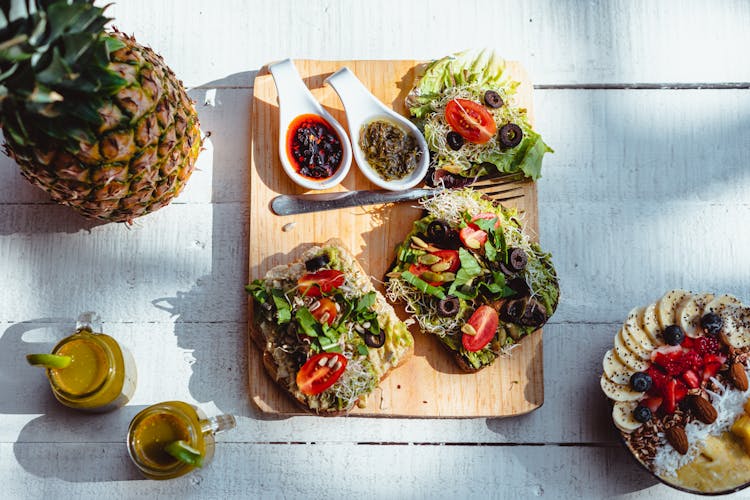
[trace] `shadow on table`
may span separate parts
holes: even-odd
[[[190,394],[200,403],[214,403],[220,412],[257,419],[266,417],[251,403],[248,391],[248,369],[247,300],[244,288],[248,275],[249,172],[252,89],[246,88],[252,85],[257,70],[231,75],[223,79],[204,84],[190,91],[200,115],[202,129],[209,134],[213,148],[211,200],[213,204],[211,235],[211,273],[201,276],[189,290],[176,292],[174,296],[152,299],[153,306],[167,312],[174,318],[174,327],[179,347],[191,353],[194,359],[189,386]],[[241,321],[206,320],[206,316],[221,310],[239,310]],[[243,196],[241,210],[237,212],[236,203],[221,203],[230,190],[230,197]],[[230,239],[224,228],[241,225],[240,240]],[[238,165],[238,158],[248,159],[248,164]],[[220,112],[225,105],[233,108]],[[239,131],[248,131],[245,135],[237,135]],[[233,275],[227,276],[227,270],[232,270]],[[237,168],[243,169],[238,177]]]
[[[0,414],[39,414],[46,413],[59,405],[51,394],[44,369],[30,366],[25,359],[26,354],[51,352],[57,342],[75,331],[76,320],[72,318],[40,318],[13,324],[5,329],[0,336],[0,392],[3,396],[0,400]]]
[[[144,479],[130,460],[125,443],[129,421],[146,406],[126,406],[116,411],[104,414],[85,413],[67,408],[54,401],[54,408],[49,409],[48,413],[27,423],[14,444],[14,453],[17,461],[26,471],[39,477],[52,477],[71,482],[103,482]],[[38,441],[40,437],[48,438],[54,436],[55,443]],[[47,389],[49,399],[55,400]]]

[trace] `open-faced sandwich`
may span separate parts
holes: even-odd
[[[639,461],[666,483],[693,491],[711,493],[728,492],[750,483],[750,411],[747,364],[750,347],[750,309],[733,296],[672,290],[650,306],[633,309],[615,337],[614,347],[604,355],[601,388],[611,402],[613,422],[620,431],[626,445]]]
[[[413,353],[413,339],[407,328],[396,315],[392,307],[373,286],[369,277],[354,258],[338,240],[330,240],[321,247],[313,247],[304,253],[300,261],[272,268],[263,279],[256,280],[246,287],[255,302],[252,335],[263,354],[263,362],[272,379],[304,408],[326,416],[348,412],[356,404],[364,407],[367,397],[385,376],[408,358]]]
[[[438,183],[441,179],[448,188],[466,184],[464,180],[495,172],[521,172],[532,180],[540,177],[543,154],[553,151],[532,128],[527,117],[527,110],[516,103],[517,82],[513,81],[506,68],[506,62],[491,51],[467,51],[443,58],[428,65],[406,98],[406,105],[415,122],[424,133],[431,155],[431,166],[434,170],[432,181]]]
[[[452,353],[461,368],[469,372],[476,371],[491,364],[524,337],[542,326],[555,311],[559,295],[557,278],[550,258],[522,229],[515,211],[496,204],[469,188],[445,190],[421,202],[427,214],[413,224],[413,228],[396,250],[396,260],[387,275],[387,295],[390,300],[402,302],[424,332],[438,336],[442,344]]]

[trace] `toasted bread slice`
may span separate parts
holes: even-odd
[[[247,289],[255,298],[254,319],[250,335],[263,354],[263,362],[268,375],[303,408],[321,415],[338,415],[350,411],[355,404],[363,406],[369,393],[394,369],[405,362],[413,354],[413,339],[406,326],[398,317],[392,307],[372,284],[371,279],[339,239],[331,239],[321,246],[315,246],[306,251],[298,261],[272,268],[263,279],[254,281]],[[339,352],[347,358],[346,368],[341,376],[328,388],[317,394],[304,394],[297,383],[297,373],[316,353]],[[320,271],[343,273],[343,280],[329,290],[324,286],[314,293],[297,283],[301,278]],[[329,325],[325,316],[315,317],[319,308],[325,304],[332,309],[335,304],[334,318]],[[384,338],[381,347],[374,347]]]
[[[506,355],[525,337],[543,326],[556,309],[559,299],[559,287],[556,274],[549,255],[524,231],[515,211],[484,197],[482,192],[468,188],[445,190],[421,203],[426,210],[423,217],[416,221],[404,240],[397,248],[395,261],[387,275],[386,291],[390,300],[404,303],[423,332],[437,336],[442,346],[452,354],[459,368],[471,373],[491,365],[502,355]],[[472,316],[483,306],[488,306],[497,325],[494,335],[484,335],[485,344],[465,347],[463,326],[471,324]]]

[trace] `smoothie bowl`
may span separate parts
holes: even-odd
[[[612,407],[613,422],[626,446],[638,462],[665,484],[691,493],[723,495],[750,486],[750,390],[748,386],[748,358],[750,354],[750,308],[731,295],[695,294],[681,290],[672,290],[650,305],[633,309],[615,337],[613,348],[605,353],[600,384]]]

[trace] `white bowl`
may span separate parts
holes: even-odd
[[[351,165],[352,153],[351,144],[343,127],[315,98],[305,85],[291,59],[287,59],[268,66],[277,89],[279,104],[279,156],[283,169],[295,183],[305,188],[313,190],[321,190],[333,187],[340,183],[348,173]],[[292,121],[299,116],[306,114],[314,114],[321,117],[330,124],[337,134],[341,144],[343,154],[341,164],[332,176],[319,180],[300,175],[287,157],[287,135]]]
[[[344,67],[327,78],[326,82],[335,90],[343,104],[346,112],[352,148],[356,162],[361,171],[370,181],[384,189],[393,190],[404,190],[414,187],[422,181],[426,174],[429,162],[429,152],[425,139],[417,127],[410,121],[387,107],[372,94],[348,68]],[[400,179],[392,180],[386,180],[370,165],[359,145],[359,137],[361,128],[375,119],[384,119],[395,123],[413,135],[416,139],[421,152],[421,156],[416,168],[408,175]]]

